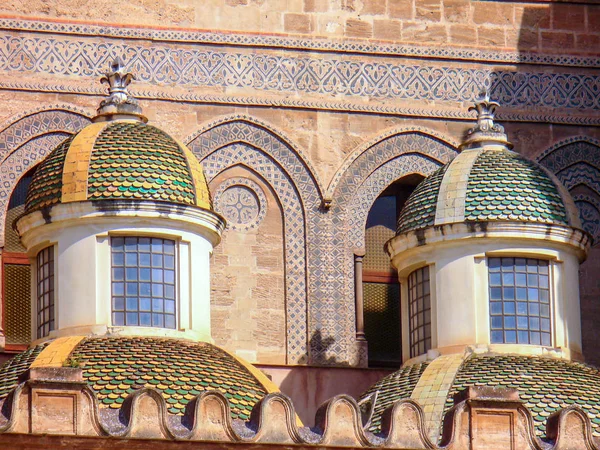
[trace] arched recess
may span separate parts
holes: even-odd
[[[537,158],[538,162],[554,173],[570,192],[580,210],[580,216],[584,229],[592,235],[596,244],[600,241],[600,208],[596,205],[600,205],[600,141],[586,136],[577,136],[559,142],[546,150]]]
[[[85,112],[67,105],[51,105],[46,108],[25,112],[4,122],[0,127],[0,246],[3,250],[2,264],[11,264],[11,266],[27,264],[27,259],[24,255],[21,259],[17,253],[5,251],[7,216],[8,209],[11,196],[22,177],[30,170],[38,164],[57,146],[66,138],[78,131],[90,122]],[[6,266],[4,272],[3,288],[0,295],[4,296],[6,276],[10,271]],[[2,299],[2,313],[5,309],[4,299]]]
[[[202,164],[209,182],[221,172],[236,165],[242,165],[255,172],[265,181],[277,196],[283,210],[284,222],[287,332],[287,363],[292,364],[309,362],[307,339],[307,300],[308,296],[307,269],[310,258],[310,238],[319,228],[318,208],[322,198],[318,182],[310,166],[289,140],[264,123],[245,116],[236,116],[211,123],[185,141]]]
[[[427,176],[437,168],[453,159],[457,153],[457,149],[446,139],[422,129],[400,129],[395,132],[385,134],[383,139],[372,141],[357,152],[358,156],[351,161],[344,172],[340,174],[332,191],[333,205],[331,209],[333,237],[333,242],[337,243],[338,250],[332,253],[329,264],[333,271],[332,282],[322,286],[327,289],[320,293],[324,298],[332,298],[332,313],[323,326],[324,329],[335,329],[332,322],[343,319],[344,329],[340,336],[331,336],[330,340],[350,342],[354,347],[353,363],[366,365],[367,359],[366,348],[355,341],[354,267],[354,253],[362,253],[365,245],[365,225],[369,211],[377,198],[385,189],[396,181],[411,174]]]

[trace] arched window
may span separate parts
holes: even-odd
[[[423,178],[417,175],[410,175],[392,184],[376,199],[368,215],[365,234],[365,253],[362,271],[365,337],[368,343],[369,366],[398,366],[402,361],[400,297],[400,288],[397,275],[384,248],[385,243],[395,235],[397,219],[406,199]]]

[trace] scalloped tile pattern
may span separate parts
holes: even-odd
[[[397,235],[409,231],[423,228],[434,225],[438,196],[443,178],[446,171],[449,166],[445,165],[437,170],[420,183],[409,197],[398,218]]]
[[[97,137],[90,160],[88,179],[88,200],[125,199],[153,200],[195,205],[195,191],[193,182],[184,152],[172,138],[160,129],[140,122],[125,122],[117,121],[107,126]]]
[[[0,366],[0,399],[7,397],[12,390],[17,387],[19,377],[25,372],[27,371],[33,362],[41,352],[48,344],[47,342],[38,345],[18,354]]]
[[[166,402],[169,413],[180,415],[184,413],[187,403],[203,391],[216,390],[224,394],[230,402],[232,417],[248,421],[253,406],[266,395],[267,391],[253,375],[230,355],[213,345],[179,340],[145,337],[147,338],[86,338],[75,348],[70,357],[79,361],[83,370],[83,377],[98,396],[100,407],[119,409],[128,395],[143,387],[151,387],[159,390]]]
[[[67,152],[75,136],[73,135],[66,139],[55,149],[51,152],[48,156],[39,166],[35,172],[27,192],[25,208],[25,214],[59,203],[61,198],[63,168]]]
[[[473,356],[464,362],[457,374],[446,401],[446,412],[453,406],[453,396],[469,386],[497,386],[517,389],[521,399],[531,412],[535,423],[536,433],[543,438],[547,418],[557,410],[573,405],[581,407],[591,419],[592,431],[595,436],[600,436],[600,370],[589,365],[550,358],[512,355]]]
[[[557,188],[546,173],[535,163],[514,152],[508,151],[484,150],[477,158],[470,173],[465,204],[465,221],[488,221],[492,220],[538,222],[568,225],[566,210]]]
[[[412,393],[419,380],[429,363],[425,362],[404,367],[382,379],[373,385],[361,395],[360,399],[363,400],[373,393],[377,392],[377,398],[374,405],[372,418],[369,430],[375,433],[381,431],[381,417],[384,411],[396,401],[403,399],[410,399]]]

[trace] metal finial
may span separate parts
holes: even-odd
[[[462,145],[463,148],[471,147],[475,144],[480,144],[484,142],[494,143],[494,142],[503,144],[512,149],[512,145],[507,141],[507,137],[504,131],[504,127],[499,124],[495,123],[495,114],[496,108],[500,106],[498,103],[490,100],[489,92],[486,90],[479,94],[474,106],[469,107],[468,111],[475,111],[477,114],[477,124],[467,132],[467,136],[465,141]]]
[[[137,100],[128,92],[128,85],[136,78],[133,74],[125,70],[124,64],[121,58],[117,56],[109,66],[109,71],[104,74],[100,81],[104,83],[108,84],[109,96],[101,102],[97,112],[99,117],[101,117],[105,120],[109,120],[114,115],[122,116],[129,115],[140,117],[142,112]]]

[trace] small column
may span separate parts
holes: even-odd
[[[354,272],[355,284],[355,301],[356,323],[356,339],[359,341],[366,341],[364,330],[364,305],[363,282],[363,260],[365,253],[364,252],[355,252],[354,257]]]

